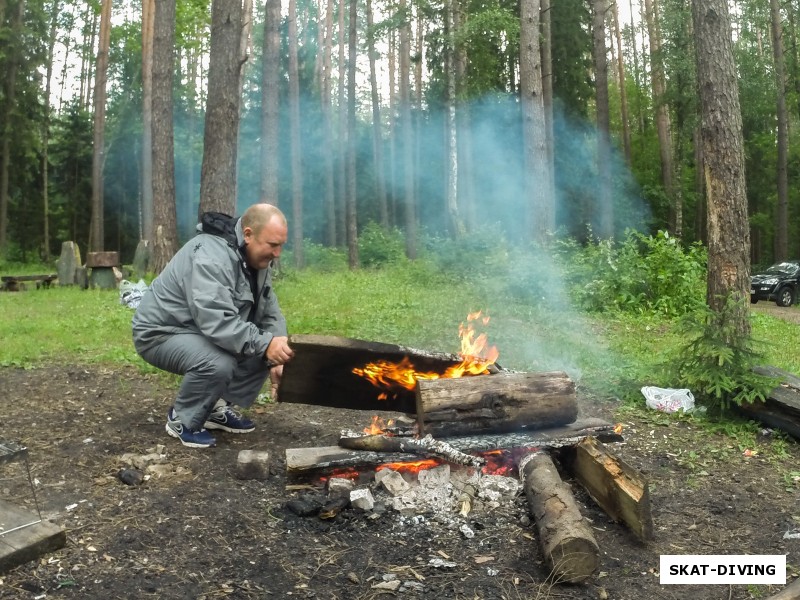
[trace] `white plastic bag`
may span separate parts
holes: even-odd
[[[127,280],[122,280],[119,285],[120,299],[120,303],[130,308],[137,309],[142,297],[148,289],[148,287],[144,281],[140,279],[138,283],[135,284]]]
[[[646,399],[646,404],[649,408],[663,412],[672,413],[679,411],[690,412],[695,409],[695,402],[694,397],[690,390],[686,389],[681,389],[661,388],[650,386],[645,386],[641,390]]]

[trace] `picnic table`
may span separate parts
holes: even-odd
[[[34,282],[37,289],[41,287],[48,288],[52,282],[58,279],[58,274],[41,274],[39,275],[10,275],[0,277],[0,281],[2,281],[2,290],[7,291],[19,291],[25,289],[27,282]]]

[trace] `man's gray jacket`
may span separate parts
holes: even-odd
[[[249,268],[244,259],[244,242],[241,221],[220,213],[206,213],[198,227],[199,233],[179,250],[144,295],[133,317],[132,325],[134,345],[139,352],[159,344],[165,337],[185,333],[201,334],[223,350],[238,357],[263,356],[273,336],[287,336],[287,327],[272,286],[271,268],[255,271]]]

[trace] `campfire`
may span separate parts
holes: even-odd
[[[575,385],[566,373],[559,371],[538,373],[512,372],[498,366],[498,349],[488,345],[486,333],[477,334],[475,324],[487,325],[489,317],[476,311],[460,327],[461,350],[458,355],[428,352],[394,345],[325,336],[292,336],[295,359],[286,365],[277,400],[372,411],[397,411],[398,418],[385,421],[376,416],[362,431],[341,431],[337,446],[286,449],[287,477],[326,484],[333,507],[294,506],[295,513],[330,518],[349,505],[368,514],[375,506],[375,493],[387,496],[388,505],[401,514],[449,511],[461,516],[469,514],[475,502],[509,501],[523,489],[547,562],[562,581],[583,581],[599,566],[599,548],[556,464],[573,476],[614,520],[624,523],[644,540],[652,535],[648,486],[643,477],[612,454],[606,444],[622,441],[620,427],[590,416],[579,419]]]

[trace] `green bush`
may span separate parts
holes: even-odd
[[[371,267],[392,264],[405,259],[405,241],[404,234],[398,229],[387,229],[376,223],[370,222],[364,228],[360,234],[358,240],[359,260],[363,266]]]
[[[662,231],[655,236],[647,236],[630,230],[619,245],[611,240],[598,240],[581,247],[573,240],[561,241],[556,248],[573,294],[579,304],[589,311],[600,311],[614,308],[629,312],[650,312],[672,317],[689,313],[704,303],[706,263],[707,259],[705,250],[699,243],[684,248],[677,239]]]
[[[679,349],[677,358],[669,368],[680,385],[692,390],[699,403],[716,412],[725,412],[733,404],[737,405],[764,400],[777,383],[774,379],[757,374],[753,370],[763,359],[763,355],[755,350],[756,343],[751,336],[738,330],[737,321],[742,310],[739,300],[729,296],[726,300],[722,310],[717,312],[705,305],[681,319],[679,329],[688,342]]]

